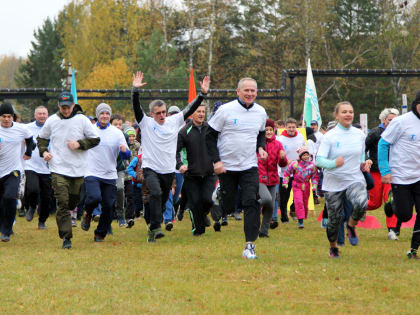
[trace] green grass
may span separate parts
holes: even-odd
[[[333,260],[328,257],[328,244],[325,233],[316,220],[317,214],[306,221],[304,230],[298,230],[295,221],[270,231],[270,238],[257,240],[258,260],[248,261],[240,257],[244,246],[243,223],[229,220],[229,226],[216,234],[211,227],[203,237],[193,238],[190,232],[190,223],[188,219],[176,223],[173,231],[166,233],[166,237],[153,244],[146,244],[147,231],[144,221],[137,221],[133,229],[120,228],[113,222],[114,235],[107,237],[105,243],[93,243],[94,223],[89,232],[84,232],[79,227],[74,229],[73,249],[62,251],[54,217],[48,218],[46,231],[37,231],[37,217],[30,223],[19,217],[10,243],[0,243],[0,310],[2,314],[28,313],[41,314],[74,314],[97,313],[103,314],[136,313],[174,314],[267,313],[330,313],[334,314],[355,313],[417,313],[420,306],[420,261],[409,261],[405,255],[410,246],[411,229],[403,229],[399,241],[388,241],[383,210],[368,213],[376,215],[384,228],[377,230],[359,229],[360,244],[354,248],[347,243],[341,250],[342,258]]]

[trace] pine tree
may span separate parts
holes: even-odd
[[[66,75],[65,70],[61,68],[62,58],[61,56],[63,47],[57,28],[57,21],[52,21],[48,18],[47,18],[41,28],[34,32],[35,41],[31,42],[32,47],[28,56],[26,63],[22,64],[16,77],[16,82],[19,87],[30,87],[35,88],[39,87],[56,88],[63,86],[61,80]]]

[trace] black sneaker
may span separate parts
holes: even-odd
[[[21,217],[25,217],[26,213],[25,214],[25,210],[23,206],[19,208],[18,211],[18,216]]]
[[[171,231],[173,227],[173,223],[171,222],[169,222],[165,224],[165,228],[167,231]]]
[[[222,225],[223,226],[227,226],[228,224],[228,218],[227,217],[223,217],[222,220],[221,226]]]
[[[33,219],[35,211],[35,209],[31,207],[29,207],[28,211],[26,213],[26,220],[29,222],[31,222]]]
[[[39,222],[38,225],[38,230],[46,230],[47,228],[45,222]]]
[[[273,219],[270,223],[270,229],[276,229],[278,226],[278,222],[274,220]]]
[[[132,228],[133,227],[135,222],[134,219],[129,219],[127,222],[127,226],[125,227],[129,228]]]
[[[62,249],[69,249],[73,246],[72,245],[71,239],[64,238],[63,240]]]
[[[221,225],[219,221],[216,221],[213,226],[213,227],[215,231],[216,232],[220,232],[221,230]]]
[[[329,252],[329,256],[332,258],[340,258],[340,256],[339,249],[337,247],[333,247],[331,248],[330,248]]]
[[[417,255],[417,251],[416,249],[412,249],[407,252],[407,256],[409,259],[413,259],[417,260],[420,258]]]
[[[85,211],[81,222],[81,227],[84,231],[88,231],[90,228],[91,221],[92,219],[92,215],[87,214]]]
[[[183,209],[179,209],[177,212],[177,219],[178,221],[182,221],[184,216],[184,211]]]
[[[262,238],[269,238],[269,235],[265,233],[259,232],[259,237]]]

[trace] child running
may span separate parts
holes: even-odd
[[[303,220],[307,218],[308,212],[308,202],[310,194],[310,185],[309,181],[312,180],[313,187],[316,191],[318,181],[317,174],[317,169],[314,163],[310,159],[310,155],[307,147],[304,146],[297,149],[298,156],[298,160],[292,162],[286,169],[283,176],[283,187],[287,187],[290,177],[293,176],[294,180],[292,184],[293,194],[295,209],[298,220],[298,225],[299,229],[304,229],[304,224]]]

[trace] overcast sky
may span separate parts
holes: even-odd
[[[0,0],[0,55],[11,55],[13,54],[17,56],[26,57],[31,47],[31,43],[34,39],[33,34],[35,30],[42,26],[44,20],[48,17],[52,18],[56,17],[58,13],[70,0]]]

